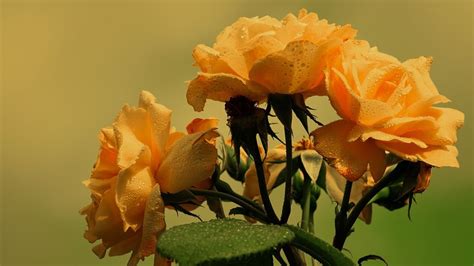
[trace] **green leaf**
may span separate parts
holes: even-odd
[[[176,226],[164,232],[161,236],[158,242],[157,249],[162,256],[173,259],[181,265],[272,265],[271,255],[275,248],[279,247],[291,241],[295,236],[293,232],[286,227],[275,225],[255,225],[241,220],[233,219],[219,219],[206,222],[194,223]]]

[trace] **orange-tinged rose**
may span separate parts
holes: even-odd
[[[447,98],[439,94],[429,75],[432,58],[422,57],[401,62],[391,56],[381,53],[364,41],[349,40],[340,47],[341,51],[337,57],[328,64],[326,75],[327,93],[332,105],[342,119],[331,123],[314,131],[317,151],[322,155],[346,178],[353,181],[359,179],[368,169],[376,180],[381,177],[385,169],[385,151],[388,151],[406,160],[413,161],[421,161],[433,166],[440,167],[447,166],[458,167],[456,143],[456,131],[464,124],[464,114],[454,109],[434,107],[435,104],[449,102]]]
[[[254,101],[264,101],[269,93],[292,94],[301,93],[306,96],[324,94],[323,81],[325,63],[337,50],[343,41],[354,37],[356,32],[350,25],[340,26],[329,24],[327,20],[320,20],[316,14],[301,10],[297,16],[289,14],[281,21],[268,16],[248,18],[243,17],[224,29],[218,36],[214,45],[210,47],[201,44],[194,49],[193,56],[201,71],[195,79],[190,82],[187,93],[188,103],[193,106],[196,111],[202,111],[207,99],[219,101],[228,101],[231,97],[244,96]]]
[[[101,146],[98,158],[89,179],[83,182],[91,191],[92,203],[82,209],[81,214],[85,215],[88,227],[84,235],[89,242],[102,241],[92,249],[101,259],[109,248],[109,256],[121,255],[133,251],[128,265],[136,265],[140,259],[155,253],[155,249],[158,235],[165,230],[164,205],[161,195],[164,192],[174,193],[192,186],[201,186],[207,183],[213,173],[217,159],[217,151],[215,147],[215,138],[219,135],[215,130],[217,119],[205,119],[195,120],[188,125],[188,134],[170,131],[171,111],[164,106],[156,103],[154,95],[144,91],[140,94],[139,107],[125,105],[111,127],[103,128],[99,135]],[[156,255],[155,264],[169,264],[166,260]]]

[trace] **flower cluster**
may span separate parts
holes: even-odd
[[[356,39],[356,30],[350,25],[334,25],[303,9],[297,15],[289,14],[280,21],[268,16],[239,19],[220,33],[212,46],[197,45],[192,54],[200,72],[188,83],[187,102],[197,111],[203,111],[207,99],[224,102],[233,141],[221,143],[225,154],[219,156],[217,147],[217,119],[194,119],[186,128],[186,133],[176,131],[171,125],[171,111],[158,103],[153,95],[145,91],[141,93],[138,107],[124,106],[111,127],[104,128],[99,132],[100,151],[90,177],[84,183],[91,193],[92,202],[80,211],[86,218],[88,227],[84,236],[90,243],[101,240],[92,250],[102,259],[108,250],[111,256],[132,252],[128,265],[135,265],[147,256],[155,254],[155,265],[168,265],[170,261],[155,252],[159,237],[165,230],[165,206],[188,214],[206,199],[218,218],[225,217],[219,198],[224,198],[240,205],[236,213],[245,215],[248,220],[274,224],[286,224],[293,201],[302,206],[302,229],[310,232],[319,192],[323,189],[339,206],[335,221],[336,233],[333,244],[340,251],[357,217],[370,224],[372,217],[372,202],[393,210],[410,203],[414,194],[428,189],[432,167],[458,167],[457,130],[464,124],[464,114],[456,109],[435,106],[450,101],[439,93],[430,76],[431,57],[420,57],[403,61],[381,52],[366,41]],[[304,101],[311,96],[327,97],[341,119],[309,131],[307,117],[317,121]],[[285,144],[268,150],[267,134],[279,139],[268,121],[272,109],[285,128]],[[275,187],[285,184],[285,196],[281,219],[275,215],[269,194]],[[293,145],[291,125],[293,112],[309,132],[308,137]],[[243,183],[243,195],[239,195],[219,177],[225,169],[232,178]],[[298,254],[285,248],[285,255],[290,263],[297,261]],[[259,108],[266,103],[267,108]]]

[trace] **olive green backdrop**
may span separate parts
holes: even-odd
[[[359,38],[367,39],[382,50],[403,60],[422,55],[433,55],[432,77],[441,92],[453,100],[448,106],[460,109],[466,113],[466,125],[459,133],[460,169],[435,169],[430,189],[418,197],[412,212],[412,221],[408,221],[406,208],[394,213],[375,207],[373,225],[367,226],[358,221],[355,233],[350,237],[346,247],[355,259],[368,254],[380,254],[392,265],[473,265],[473,161],[472,146],[473,84],[472,1],[202,1],[11,1],[3,1],[1,8],[2,81],[1,96],[1,242],[0,265],[124,265],[129,256],[97,259],[90,250],[91,246],[82,236],[86,225],[78,210],[89,201],[88,192],[80,183],[88,177],[98,149],[97,133],[99,129],[110,124],[124,102],[136,104],[139,91],[146,88],[154,93],[160,102],[173,109],[173,124],[181,131],[193,117],[215,116],[221,119],[220,132],[228,136],[222,103],[209,103],[204,113],[194,113],[185,100],[186,83],[198,70],[192,64],[191,50],[198,43],[212,44],[215,37],[221,30],[241,16],[269,15],[280,18],[303,7],[339,24],[350,23],[359,30]],[[323,193],[316,220],[317,234],[330,242],[333,234],[334,206]],[[336,118],[325,98],[311,100],[310,104],[324,123]],[[167,210],[167,221],[169,226],[194,220]],[[281,189],[271,194],[279,210],[281,205]],[[204,207],[198,211],[207,220],[213,216]],[[303,136],[301,128],[297,127],[295,138]],[[300,212],[295,210],[292,221],[296,223]],[[371,262],[366,265],[381,265],[381,262]],[[152,265],[149,258],[143,265]],[[235,183],[236,190],[241,190],[240,185]]]

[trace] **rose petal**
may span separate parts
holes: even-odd
[[[463,126],[464,122],[464,114],[456,109],[446,108],[431,108],[431,111],[435,118],[437,127],[430,130],[421,130],[414,132],[409,136],[416,137],[425,140],[428,144],[435,145],[451,145],[457,143],[457,130]]]
[[[146,91],[142,91],[140,95],[139,102],[139,107],[144,108],[148,115],[147,123],[151,129],[150,132],[152,134],[150,142],[148,146],[150,147],[152,152],[152,156],[154,157],[158,156],[157,160],[164,156],[164,151],[168,136],[170,131],[171,115],[172,111],[160,104],[156,103],[156,98],[150,92]],[[156,145],[157,150],[153,149]]]
[[[111,189],[105,192],[101,200],[96,212],[95,217],[95,225],[93,229],[92,227],[92,232],[96,235],[98,239],[102,239],[102,242],[106,248],[110,247],[116,244],[122,240],[126,238],[130,237],[135,233],[131,230],[127,231],[123,229],[123,224],[119,209],[115,201],[115,196],[116,192],[114,187]]]
[[[135,234],[128,238],[122,240],[116,244],[111,247],[110,248],[109,252],[109,256],[118,256],[123,255],[137,248],[137,247],[140,242],[141,235],[141,231],[139,231],[135,233]]]
[[[150,147],[145,145],[138,138],[133,131],[129,126],[127,120],[127,115],[132,109],[128,106],[124,106],[123,110],[119,117],[113,126],[117,144],[118,147],[117,164],[121,170],[129,167],[134,164],[138,159],[140,155],[144,153],[144,150],[149,150],[149,155],[148,160],[151,160],[151,154]],[[144,114],[143,110],[138,112],[142,115]]]
[[[348,141],[349,133],[355,125],[351,122],[343,120],[338,120],[315,130],[311,134],[315,139],[315,148],[321,155],[327,159],[330,165],[337,169],[339,173],[351,181],[358,180],[369,168],[373,177],[377,180],[382,176],[385,170],[385,154],[383,150],[378,148],[373,140],[362,141],[358,140],[350,142]]]
[[[382,125],[381,126],[382,130],[390,134],[396,134],[400,136],[405,136],[410,137],[418,132],[429,131],[436,131],[439,126],[434,118],[430,116],[419,116],[417,117],[396,117],[389,120]],[[426,138],[418,138],[423,140]]]
[[[393,153],[403,159],[411,161],[422,161],[433,166],[440,167],[459,167],[459,164],[457,160],[458,151],[456,147],[451,145],[441,146],[431,146],[424,149],[412,144],[400,143],[395,141],[391,142],[384,142],[378,141],[377,145],[382,148]]]
[[[141,150],[146,146],[150,149],[152,162],[150,164],[157,168],[163,155],[170,129],[170,121],[171,111],[165,107],[155,103],[155,97],[148,92],[144,91],[140,94],[139,107],[131,107],[125,104],[113,125],[116,141],[119,148],[118,160],[117,164],[122,168],[126,168],[133,164]]]
[[[238,75],[236,71],[231,67],[231,63],[227,61],[229,59],[221,56],[220,52],[210,47],[200,44],[195,47],[193,51],[193,57],[197,65],[198,65],[202,72],[213,74],[221,73],[225,73],[229,74]]]
[[[106,179],[111,178],[117,175],[118,171],[120,170],[117,165],[117,147],[114,132],[112,128],[102,128],[99,134],[99,139],[101,146],[99,154],[96,163],[95,163],[91,174],[91,178],[102,179]]]
[[[210,129],[217,128],[218,126],[219,120],[216,118],[200,119],[202,118],[194,118],[186,127],[187,133],[190,134],[196,133],[209,130]]]
[[[149,195],[146,205],[143,221],[142,234],[140,243],[137,250],[134,251],[127,265],[137,265],[140,259],[155,253],[157,239],[161,233],[165,230],[166,226],[164,215],[164,203],[161,197],[160,187],[159,184],[156,184]]]
[[[256,88],[252,85],[247,85],[244,80],[236,76],[227,74],[212,74],[200,73],[196,78],[189,83],[187,94],[187,101],[193,107],[195,111],[202,111],[207,99],[224,102],[228,101],[231,97],[240,96],[244,96],[251,100],[259,101],[265,98],[265,92],[260,88]]]
[[[339,43],[336,39],[321,46],[318,46],[309,41],[302,40],[289,43],[284,50],[269,55],[254,65],[250,71],[249,75],[250,79],[266,88],[272,93],[290,94],[299,93],[316,88],[323,78],[323,66],[324,58],[334,51]]]
[[[360,92],[362,97],[372,99],[377,99],[376,95],[380,95],[380,93],[387,93],[384,89],[386,90],[386,87],[383,87],[384,83],[388,81],[398,84],[400,81],[404,73],[404,70],[402,66],[398,64],[390,64],[377,68],[371,69],[363,81],[361,85]],[[394,90],[397,87],[393,87]],[[392,93],[388,93],[389,95]]]
[[[406,108],[401,111],[399,115],[402,116],[414,117],[419,116],[425,116],[429,115],[432,105],[440,103],[447,103],[451,101],[443,95],[436,95],[427,99],[421,99],[412,104],[413,105],[406,106]]]
[[[433,60],[431,57],[422,57],[424,56],[413,59],[408,60],[402,63],[410,77],[410,83],[412,83],[413,89],[408,97],[407,102],[412,103],[421,99],[427,99],[440,94],[430,77],[429,73]]]
[[[185,133],[181,132],[172,132],[174,133],[170,133],[165,149],[167,155],[171,149],[171,148],[176,142],[177,141],[186,135]]]
[[[357,115],[360,108],[360,104],[355,94],[351,92],[352,88],[348,81],[346,77],[336,69],[334,68],[325,71],[325,75],[326,79],[325,82],[327,85],[327,92],[331,104],[339,116],[345,119],[353,121],[357,121]]]
[[[356,125],[350,132],[348,136],[348,141],[356,141],[358,138],[364,142],[370,139],[384,141],[388,142],[391,141],[395,141],[403,143],[412,143],[422,148],[428,147],[428,145],[419,139],[403,137],[384,132],[377,129],[360,126]]]
[[[360,92],[364,88],[358,88],[350,85],[346,75],[345,75],[338,70],[334,68],[327,75],[328,93],[331,103],[341,117],[353,121],[357,121],[362,124],[367,126],[371,126],[377,123],[383,122],[392,117],[401,110],[401,106],[395,107],[391,106],[384,102],[378,100],[368,99],[356,94]]]
[[[153,175],[153,172],[147,164],[145,159],[148,155],[142,155],[138,161],[132,166],[121,171],[118,176],[116,190],[116,202],[121,214],[122,219],[124,223],[123,227],[125,232],[129,227],[136,231],[140,228],[143,220],[143,214],[147,198],[156,182]],[[145,150],[144,154],[148,153]]]
[[[300,21],[295,15],[290,13],[282,19],[282,22],[283,26],[275,29],[275,35],[278,40],[280,40],[280,42],[286,46],[288,43],[299,38],[302,34],[307,26],[306,22]],[[317,20],[317,15],[316,18]]]
[[[275,32],[271,31],[272,32],[264,32],[256,36],[249,41],[242,49],[242,54],[245,58],[247,67],[249,69],[253,66],[255,62],[274,52],[284,49],[284,44],[277,39],[275,35]]]
[[[214,46],[215,49],[219,50],[225,47],[233,48],[234,49],[238,49],[244,45],[248,40],[261,33],[271,31],[281,26],[281,22],[276,19],[267,16],[261,18],[257,17],[250,18],[244,17],[240,18],[235,22],[231,25],[227,27],[217,36],[215,45]]]
[[[213,48],[217,51],[219,51],[219,55],[222,59],[222,61],[226,62],[236,74],[237,73],[241,78],[248,79],[248,70],[245,58],[242,53],[244,47],[250,40],[255,38],[255,36],[264,32],[272,32],[274,28],[280,27],[281,23],[275,19],[267,16],[260,18],[256,17],[250,18],[243,17],[239,19],[231,25],[225,28],[217,37]]]
[[[217,159],[217,151],[214,145],[210,143],[220,134],[213,130],[196,133],[184,136],[174,144],[162,163],[157,174],[157,178],[163,192],[175,193],[192,186],[206,179],[211,177],[214,171]]]
[[[115,184],[116,180],[116,176],[113,177],[108,179],[103,179],[91,178],[84,181],[83,182],[84,185],[88,188],[94,193],[96,193],[102,196],[104,192],[108,190]]]

